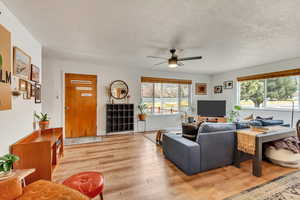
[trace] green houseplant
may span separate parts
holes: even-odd
[[[0,158],[0,177],[2,176],[6,176],[10,174],[12,170],[13,164],[15,161],[19,160],[19,157],[12,154],[7,154],[1,157]]]
[[[50,118],[48,117],[48,113],[39,113],[41,114],[34,113],[35,118],[39,121],[39,126],[41,130],[43,130],[49,128],[49,122]]]
[[[229,113],[229,116],[228,121],[231,122],[237,121],[237,120],[240,115],[239,111],[241,110],[241,106],[235,105],[233,109],[233,111],[232,109]]]
[[[139,118],[139,120],[144,121],[146,120],[146,110],[148,106],[146,104],[142,103],[138,105],[139,112],[140,112],[138,116]]]

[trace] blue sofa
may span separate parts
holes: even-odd
[[[249,122],[245,123],[242,122],[238,123],[203,123],[199,128],[197,137],[196,141],[192,141],[181,136],[170,133],[164,134],[163,139],[162,148],[163,146],[163,152],[166,158],[171,161],[179,168],[188,175],[192,175],[197,173],[224,166],[231,165],[233,162],[234,157],[235,133],[237,129],[249,128],[250,125],[261,125],[265,126],[274,125],[282,125],[284,121],[280,120],[269,120],[259,121],[255,120],[250,123]]]

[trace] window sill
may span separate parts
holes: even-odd
[[[292,110],[293,109],[283,108],[255,108],[241,107],[242,110],[250,110],[265,111],[271,111],[286,112],[291,112]],[[300,109],[295,109],[294,112],[300,112]]]
[[[148,113],[150,114],[146,114],[151,117],[154,116],[152,117],[159,116],[173,116],[180,115],[180,113]]]

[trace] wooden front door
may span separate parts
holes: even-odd
[[[97,126],[97,76],[95,75],[69,74],[65,74],[65,113],[66,137],[69,138],[81,137],[92,136],[96,136]]]

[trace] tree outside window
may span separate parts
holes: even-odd
[[[291,108],[294,102],[295,108],[299,107],[299,76],[290,76],[288,77],[284,77],[258,80],[244,81],[240,83],[240,105],[246,107],[265,108]]]
[[[241,93],[240,94],[241,105],[247,106],[251,106],[251,108],[254,104],[254,107],[259,108],[263,102],[264,100],[264,81],[260,80],[254,80],[252,81],[246,81],[241,83],[240,88]]]

